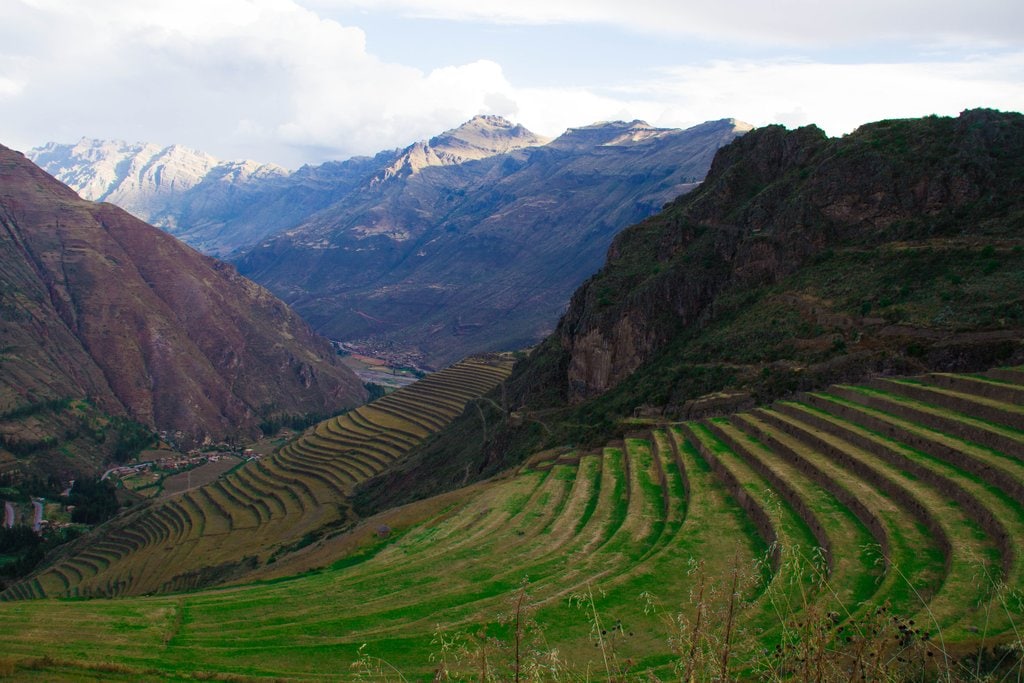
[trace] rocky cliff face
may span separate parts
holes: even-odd
[[[1022,187],[1020,161],[1024,156],[1024,116],[981,110],[966,112],[957,119],[932,118],[871,124],[842,139],[829,139],[814,126],[788,132],[780,127],[759,128],[720,151],[703,185],[656,218],[623,232],[610,246],[606,267],[577,292],[556,333],[566,357],[568,395],[574,402],[601,394],[630,376],[676,335],[698,329],[715,316],[716,301],[722,294],[776,283],[829,250],[874,250],[886,245],[919,243],[921,249],[940,249],[952,239],[1021,239],[1020,191]]]
[[[233,267],[204,256],[112,205],[86,202],[16,152],[0,147],[0,328],[4,345],[0,361],[0,414],[52,399],[85,398],[110,414],[126,415],[154,428],[178,433],[184,442],[254,435],[261,420],[274,415],[329,412],[359,403],[366,395],[358,379],[338,362],[328,343],[265,289],[238,275]]]
[[[423,168],[413,174],[409,155],[396,163],[408,172],[390,174],[391,183],[377,183],[349,195],[298,226],[261,243],[238,261],[241,272],[264,284],[295,307],[316,329],[333,338],[411,349],[422,353],[428,364],[442,365],[475,351],[522,347],[548,334],[574,288],[599,266],[612,235],[698,184],[717,149],[749,128],[732,120],[710,122],[685,131],[654,128],[641,122],[612,122],[571,130],[549,144],[493,154],[534,138],[501,120],[480,119],[429,142],[430,149],[459,150],[458,159],[470,158],[468,148],[485,158]]]

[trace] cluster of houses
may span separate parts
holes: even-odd
[[[383,341],[377,342],[369,340],[358,343],[333,341],[332,343],[339,352],[350,355],[360,356],[381,361],[388,368],[407,368],[420,371],[427,370],[424,366],[424,357],[422,353],[412,350],[395,348],[393,342]]]
[[[219,450],[208,450],[194,449],[184,453],[170,453],[165,457],[109,468],[100,479],[122,479],[157,470],[164,473],[183,471],[211,462],[217,462],[226,457],[240,457],[248,461],[261,459],[262,455],[250,448],[229,450],[223,444]],[[43,533],[48,529],[59,529],[70,525],[69,522],[44,519],[45,499],[35,498],[31,500],[32,513],[24,512],[19,505],[9,501],[0,501],[0,523],[5,527],[12,527],[22,519],[31,519],[31,525],[37,533]],[[65,483],[66,487],[61,494],[61,498],[68,498],[75,483],[73,479]],[[72,504],[63,508],[68,513],[73,512],[76,506]],[[9,472],[7,478],[13,478]]]
[[[110,477],[123,478],[155,470],[167,472],[175,472],[189,469],[210,462],[216,462],[225,457],[239,456],[247,460],[260,459],[260,455],[249,447],[239,452],[227,451],[205,451],[198,449],[191,450],[186,453],[175,453],[169,456],[147,461],[125,465],[109,469],[103,474],[103,479]]]

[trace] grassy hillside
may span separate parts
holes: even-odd
[[[515,474],[382,514],[345,533],[263,568],[256,583],[194,593],[109,600],[35,600],[0,603],[1,668],[20,680],[149,679],[199,677],[372,680],[480,679],[577,680],[707,680],[720,675],[798,680],[909,679],[979,680],[988,670],[1010,679],[1020,676],[1024,517],[1024,367],[973,375],[935,374],[856,386],[842,385],[725,417],[677,422],[635,423],[633,432],[600,448],[539,453]]]
[[[357,483],[379,472],[461,413],[468,403],[508,375],[510,362],[497,357],[467,360],[341,416],[321,422],[270,457],[243,463],[214,482],[155,500],[121,516],[66,547],[60,549],[31,577],[0,593],[0,599],[52,596],[72,597],[129,595],[186,590],[235,580],[330,535],[336,535],[353,524],[346,499]]]

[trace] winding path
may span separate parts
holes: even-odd
[[[5,501],[4,505],[5,513],[4,526],[7,528],[13,528],[16,516],[16,511],[14,506],[10,501]]]

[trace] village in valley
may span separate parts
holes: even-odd
[[[333,341],[332,344],[346,366],[353,370],[364,383],[378,385],[390,391],[412,383],[426,374],[431,370],[423,366],[424,361],[423,354],[414,350],[396,348],[393,343],[384,341],[343,342]]]
[[[211,482],[247,461],[259,460],[293,435],[290,430],[284,429],[272,439],[267,439],[245,446],[238,446],[222,443],[182,452],[164,448],[143,451],[136,462],[114,467],[104,472],[103,479],[111,479],[126,498],[133,497],[152,498],[181,492]]]
[[[142,500],[179,493],[209,483],[247,461],[260,459],[271,452],[274,447],[293,435],[290,430],[283,430],[272,441],[260,442],[243,447],[220,443],[209,447],[192,449],[184,453],[172,450],[161,441],[161,447],[141,452],[136,462],[122,464],[106,470],[100,478],[100,482],[108,482],[113,486],[119,503],[130,506]],[[27,525],[40,535],[84,526],[73,521],[76,505],[70,502],[76,482],[72,479],[61,483],[62,491],[58,497],[31,496],[27,501],[3,500],[2,527],[10,529],[17,525]]]

